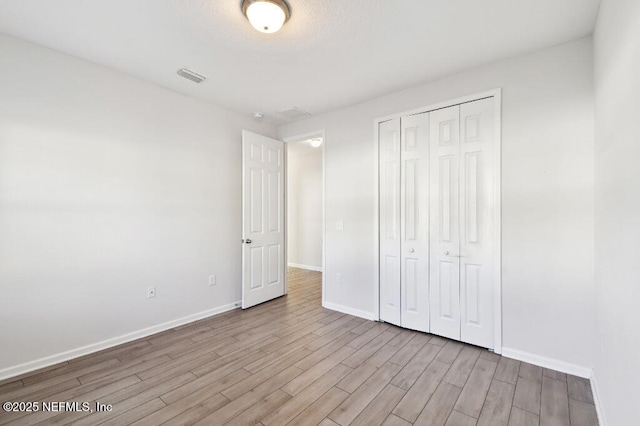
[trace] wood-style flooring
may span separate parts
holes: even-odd
[[[320,273],[289,269],[289,295],[244,311],[235,310],[0,383],[0,401],[38,401],[81,402],[112,404],[111,412],[41,411],[34,413],[9,413],[0,411],[0,424],[21,425],[45,424],[180,425],[355,425],[527,425],[598,425],[591,390],[587,380],[499,356],[483,349],[427,334],[402,329],[383,323],[372,322],[321,308]]]

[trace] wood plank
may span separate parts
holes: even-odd
[[[336,387],[333,387],[305,409],[295,418],[286,425],[289,426],[303,426],[315,424],[321,424],[320,422],[324,419],[350,395],[346,392]],[[331,424],[336,424],[332,420]]]
[[[350,424],[352,426],[370,426],[381,425],[396,405],[402,398],[405,395],[406,391],[388,383],[383,389]]]
[[[401,368],[397,365],[392,363],[387,363],[376,372],[327,417],[339,424],[344,425],[350,424],[359,414],[391,380],[398,372]]]
[[[543,376],[544,376],[557,380],[566,382],[567,380],[567,374],[553,370],[545,368],[543,368]]]
[[[478,418],[480,414],[495,371],[497,367],[497,363],[482,359],[478,359],[465,385],[455,406],[456,410],[471,417]]]
[[[436,358],[438,361],[443,362],[448,364],[452,364],[458,356],[464,346],[462,343],[454,341],[448,340],[442,349],[438,354]]]
[[[390,414],[386,419],[382,425],[385,426],[411,426],[412,424],[401,418],[393,414]]]
[[[569,407],[567,384],[547,377],[543,377],[542,388],[540,418],[540,424],[547,426],[570,426]]]
[[[368,343],[363,346],[342,362],[346,365],[352,368],[356,368],[363,363],[395,337],[397,334],[386,331],[377,336]]]
[[[588,426],[598,426],[598,420],[595,405],[572,399],[569,399],[570,419],[571,425]]]
[[[462,390],[463,389],[445,382],[440,382],[440,384],[416,420],[416,424],[430,425],[435,426],[443,426],[446,422]]]
[[[541,382],[542,378],[542,367],[537,366],[527,363],[521,361],[519,372],[519,377],[528,378],[526,379],[536,380]]]
[[[541,394],[541,383],[534,379],[527,379],[519,376],[516,386],[513,403],[512,405],[535,414],[540,414]]]
[[[496,371],[494,375],[494,379],[502,381],[513,385],[517,385],[517,380],[519,376],[520,362],[511,358],[501,357],[498,363]]]
[[[394,414],[410,422],[415,422],[418,417],[433,394],[450,366],[440,361],[434,360],[421,374],[392,412]]]
[[[477,423],[475,418],[466,415],[455,410],[453,410],[450,415],[445,426],[475,426]],[[488,358],[483,358],[491,361],[496,362]]]
[[[308,355],[310,351],[304,348],[300,348],[272,365],[268,369],[264,369],[252,375],[232,386],[220,392],[228,399],[233,400],[241,396],[270,378],[275,374],[287,368]]]
[[[349,373],[353,370],[345,365],[339,364],[334,367],[329,371],[321,376],[303,391],[294,396],[286,403],[276,408],[261,420],[264,425],[273,425],[278,426],[286,424],[297,416],[315,401],[332,388]]]
[[[343,347],[325,359],[307,370],[291,381],[286,385],[282,387],[282,390],[294,396],[313,383],[326,373],[331,370],[349,356],[354,353],[355,349],[348,347]],[[348,367],[349,372],[353,370]]]
[[[568,391],[569,397],[573,399],[591,404],[594,404],[593,394],[591,388],[589,380],[587,379],[571,375],[567,375]]]
[[[392,384],[401,388],[407,390],[411,387],[429,364],[433,361],[437,354],[441,349],[440,347],[427,343],[402,369],[397,376],[393,379]]]
[[[200,403],[188,409],[183,411],[177,415],[162,423],[163,426],[180,426],[193,424],[205,417],[211,413],[216,411],[228,404],[230,401],[220,394],[216,394],[212,396],[206,394],[206,398]],[[151,426],[156,426],[161,423],[144,422],[144,424]],[[159,411],[165,411],[163,409]]]
[[[101,424],[109,426],[115,426],[128,425],[166,406],[159,398],[155,398],[116,417]]]
[[[173,403],[169,404],[164,408],[157,411],[141,421],[137,422],[140,425],[154,426],[165,422],[177,416],[184,417],[184,413],[188,411],[191,419],[199,420],[209,412],[203,412],[202,416],[197,417],[193,410],[201,410],[201,407],[206,407],[208,411],[215,411],[230,401],[218,392],[249,376],[249,373],[244,370],[238,370],[224,377],[197,391],[189,394]]]
[[[415,334],[411,340],[397,352],[397,354],[392,357],[390,361],[399,365],[404,366],[425,346],[430,339],[430,337],[426,335],[422,334]]]
[[[494,379],[491,383],[489,390],[478,421],[478,426],[495,426],[508,425],[511,410],[512,402],[515,391],[515,386],[505,382]]]
[[[443,379],[444,381],[460,388],[463,388],[480,354],[480,349],[471,346],[467,346],[462,349],[449,370]]]
[[[234,400],[195,423],[197,425],[207,426],[224,425],[248,408],[267,396],[272,393],[274,389],[277,389],[287,383],[298,375],[302,373],[301,369],[291,366],[242,396]]]
[[[256,424],[271,412],[289,401],[292,397],[279,389],[278,389],[253,405],[252,406],[233,418],[233,424],[242,425],[252,425]]]
[[[538,415],[519,408],[513,406],[511,412],[509,423],[508,426],[540,426],[539,417]]]

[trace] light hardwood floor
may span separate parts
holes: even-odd
[[[244,311],[236,310],[42,370],[0,384],[0,401],[44,401],[83,402],[113,404],[110,412],[40,412],[29,414],[0,412],[0,424],[155,425],[163,424],[236,425],[410,425],[598,425],[590,387],[587,380],[498,356],[486,350],[435,336],[373,322],[321,308],[320,273],[291,268],[289,272],[289,295]]]

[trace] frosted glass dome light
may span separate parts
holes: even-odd
[[[242,5],[243,12],[253,27],[257,30],[264,33],[274,33],[281,29],[290,16],[290,10],[288,4],[282,0],[243,0]]]

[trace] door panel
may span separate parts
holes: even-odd
[[[400,193],[400,119],[393,119],[379,124],[379,170],[380,230],[379,234],[380,252],[380,320],[401,326],[400,279],[401,270],[400,265]]]
[[[247,308],[283,295],[285,286],[284,267],[284,189],[283,183],[284,175],[283,163],[284,157],[284,143],[279,141],[243,130],[243,244],[242,309]]]
[[[459,138],[459,105],[431,112],[430,135],[431,139],[430,150],[431,165],[430,178],[430,234],[430,275],[429,298],[431,307],[430,312],[430,327],[431,333],[458,340],[460,339],[459,270],[460,265],[459,250],[459,190],[458,186]]]
[[[401,254],[403,267],[401,271],[401,327],[427,332],[429,328],[429,296],[428,292],[429,274],[429,210],[429,113],[424,113],[401,118],[401,175],[400,190],[401,218],[400,224],[401,232]]]
[[[493,171],[498,165],[492,164],[494,144],[494,98],[489,98],[464,104],[460,106],[461,128],[460,156],[464,159],[460,172],[460,216],[460,228],[461,232],[460,249],[461,268],[460,272],[461,340],[484,347],[493,347],[493,272],[492,255],[494,247],[492,224],[491,220],[494,216],[494,176]]]

